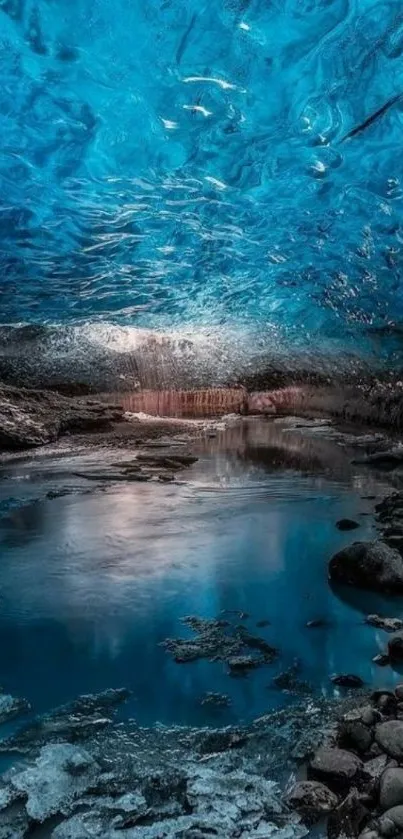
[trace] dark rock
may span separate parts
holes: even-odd
[[[183,663],[194,661],[202,658],[225,661],[229,664],[231,673],[241,674],[249,669],[270,663],[275,658],[277,651],[264,639],[252,635],[242,626],[233,627],[227,620],[204,619],[192,616],[185,618],[183,622],[194,631],[197,637],[190,639],[166,639],[162,645],[172,654],[176,662]],[[250,649],[257,650],[261,655],[253,656],[248,653]]]
[[[395,693],[396,697],[399,702],[403,702],[403,684],[398,684],[395,688]]]
[[[45,744],[64,742],[79,743],[95,735],[97,731],[102,731],[111,724],[113,714],[118,705],[124,702],[131,695],[129,690],[123,689],[109,689],[97,694],[85,695],[64,706],[56,709],[42,716],[6,739],[0,741],[0,753],[13,751],[23,753],[27,753]]]
[[[271,623],[269,620],[265,619],[264,619],[256,622],[256,627],[259,628],[265,628],[271,625]]]
[[[389,470],[403,465],[403,448],[398,448],[388,451],[380,452],[376,452],[367,456],[367,457],[353,460],[353,463],[371,465],[375,466],[377,468]]]
[[[386,654],[377,654],[377,655],[373,657],[372,661],[379,666],[383,667],[389,665],[390,663],[390,659],[388,655]]]
[[[331,677],[331,681],[336,685],[341,687],[350,688],[354,688],[356,689],[362,687],[364,684],[363,680],[359,677],[355,675],[351,674],[341,674],[339,675],[335,675]]]
[[[314,779],[321,781],[336,790],[342,789],[351,784],[360,772],[363,765],[360,759],[356,756],[347,751],[336,748],[328,748],[324,747],[317,752],[311,761],[308,768],[308,777]]]
[[[399,593],[403,591],[403,560],[398,551],[390,547],[380,540],[371,542],[356,542],[334,555],[329,564],[329,571],[330,579],[334,582],[357,586],[363,588],[393,593]]]
[[[286,670],[274,677],[273,682],[274,686],[281,690],[287,691],[293,693],[308,693],[312,692],[312,686],[307,682],[298,678],[298,674],[300,670],[299,662],[297,662]]]
[[[403,629],[403,621],[397,618],[385,618],[375,614],[373,615],[368,615],[365,620],[366,623],[377,628],[379,628],[391,633],[395,632],[399,630]]]
[[[245,655],[241,656],[237,656],[229,659],[228,664],[231,674],[240,674],[258,667],[262,665],[262,659],[251,655]]]
[[[63,433],[82,431],[90,431],[110,428],[113,422],[122,421],[124,409],[120,406],[112,405],[81,397],[67,397],[54,392],[40,390],[20,389],[0,384],[0,447],[8,449],[19,449],[39,446],[54,441]]]
[[[307,622],[306,625],[307,628],[321,628],[327,626],[327,622],[325,620],[321,619],[314,619]]]
[[[0,687],[0,725],[18,716],[28,713],[31,707],[27,700],[16,698],[8,694],[2,692]]]
[[[387,768],[382,775],[380,781],[380,795],[379,799],[381,808],[384,811],[392,808],[398,805],[403,805],[403,769],[399,768]]]
[[[348,531],[356,529],[360,527],[359,523],[351,519],[346,518],[340,520],[336,522],[336,526],[339,530],[344,531]]]
[[[207,692],[201,700],[201,704],[204,706],[212,706],[220,708],[229,707],[231,704],[231,700],[229,696],[225,694],[221,694],[216,692]]]
[[[403,834],[403,805],[398,805],[386,811],[378,820],[377,826],[381,836],[388,837],[393,837],[397,839]]]
[[[388,651],[391,662],[403,662],[403,632],[399,632],[390,638],[388,642]]]
[[[338,837],[347,837],[351,839],[357,835],[367,822],[370,814],[368,809],[362,801],[362,798],[356,789],[352,789],[341,803],[329,817],[327,832],[328,839],[338,839]]]
[[[209,754],[226,751],[230,749],[242,747],[246,743],[247,739],[246,735],[241,732],[230,729],[223,729],[219,730],[211,731],[204,735],[203,735],[199,744],[199,752],[202,754]]]
[[[362,709],[360,719],[363,724],[367,726],[372,726],[381,721],[381,715],[379,711],[375,709],[370,706],[367,706]]]
[[[375,731],[375,740],[384,752],[397,760],[403,760],[403,721],[395,720],[389,720],[376,726]]]
[[[372,693],[371,698],[374,703],[381,713],[387,716],[390,716],[396,714],[397,708],[397,700],[395,694],[389,691],[378,690]]]
[[[291,807],[302,815],[305,820],[312,823],[333,810],[337,807],[339,801],[338,796],[321,783],[316,781],[300,781],[294,788],[288,797],[288,801]]]
[[[373,735],[371,730],[364,723],[359,721],[355,722],[354,721],[348,722],[345,721],[340,724],[337,739],[338,746],[343,749],[355,751],[362,755],[366,753],[369,750],[373,740]]]

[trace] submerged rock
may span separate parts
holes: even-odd
[[[329,576],[333,582],[392,593],[401,593],[403,589],[403,559],[398,551],[390,547],[383,542],[379,540],[371,542],[356,542],[334,555],[329,564]]]
[[[331,681],[336,685],[341,687],[350,688],[358,688],[362,687],[364,683],[362,679],[356,675],[350,674],[341,674],[339,675],[335,675],[331,677]]]
[[[366,623],[373,626],[384,630],[392,633],[397,631],[403,628],[403,621],[397,618],[385,618],[375,614],[371,615],[368,615],[365,620]]]
[[[30,711],[31,707],[27,700],[14,697],[8,694],[0,692],[0,724],[18,716],[28,713]]]
[[[98,694],[85,695],[72,702],[38,718],[6,739],[0,741],[0,753],[11,752],[27,753],[46,744],[57,742],[82,742],[94,736],[97,731],[101,731],[111,724],[115,708],[130,696],[130,691],[123,689],[109,689]]]
[[[243,625],[232,626],[227,620],[205,619],[192,616],[184,618],[183,622],[192,629],[196,636],[191,639],[166,639],[162,644],[173,656],[174,660],[178,663],[186,663],[195,661],[199,659],[219,660],[227,662],[230,672],[234,674],[244,673],[251,669],[267,664],[273,661],[277,654],[277,650],[264,639],[251,634]],[[260,655],[251,655],[249,650],[256,650]]]
[[[228,695],[215,692],[207,692],[201,700],[201,704],[205,706],[211,706],[219,708],[225,708],[230,706],[232,701]]]
[[[17,449],[39,446],[56,440],[61,434],[77,431],[89,431],[108,428],[114,423],[123,419],[123,407],[116,405],[111,405],[92,399],[80,397],[66,397],[58,393],[41,390],[20,389],[10,386],[0,385],[0,447],[8,449]]]
[[[356,529],[360,527],[360,524],[354,520],[346,518],[345,518],[336,522],[336,526],[339,530],[344,531],[348,531]]]
[[[62,807],[65,811],[72,804],[74,800],[93,784],[99,769],[93,758],[86,752],[73,745],[67,743],[44,746],[41,750],[40,755],[35,764],[12,778],[10,785],[27,796],[26,809],[29,818],[40,823],[59,812]]]

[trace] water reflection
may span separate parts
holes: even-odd
[[[362,611],[385,611],[367,600],[359,614],[355,603],[328,586],[326,566],[329,556],[352,539],[335,528],[335,521],[345,516],[362,520],[357,539],[373,536],[372,518],[362,516],[372,504],[353,488],[356,480],[368,495],[381,489],[368,473],[359,472],[333,441],[292,435],[271,423],[244,424],[200,445],[200,461],[175,485],[142,484],[116,485],[106,490],[42,500],[44,493],[56,477],[62,487],[76,467],[77,457],[34,464],[8,464],[8,477],[0,485],[2,493],[23,484],[21,472],[42,499],[21,512],[21,521],[8,514],[0,521],[2,560],[0,571],[0,677],[9,689],[28,696],[39,710],[54,705],[82,692],[123,684],[133,689],[134,699],[128,710],[144,722],[161,721],[206,722],[220,714],[226,720],[251,717],[269,708],[291,700],[272,685],[273,676],[298,658],[302,663],[301,677],[308,680],[316,691],[331,692],[330,673],[351,671],[374,683],[385,682],[385,673],[371,663],[379,647],[379,632],[363,624]],[[214,617],[225,608],[249,612],[249,628],[280,648],[279,661],[244,680],[230,680],[222,663],[199,662],[181,666],[173,663],[159,644],[164,639],[189,632],[179,622],[186,613]],[[221,712],[199,704],[207,689],[230,694],[232,707]],[[324,619],[324,628],[306,629],[307,620]],[[268,619],[271,625],[257,630],[256,622]],[[386,681],[396,676],[388,670]],[[353,634],[354,644],[344,643]]]

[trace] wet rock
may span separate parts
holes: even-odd
[[[392,808],[398,805],[403,805],[403,769],[399,768],[387,768],[382,775],[380,781],[380,797],[379,797],[381,809],[384,811]]]
[[[392,593],[399,593],[403,591],[403,560],[399,552],[379,540],[371,542],[356,542],[334,555],[329,564],[329,578],[334,582],[357,586],[363,588]]]
[[[298,676],[300,669],[300,663],[297,661],[286,670],[274,677],[272,681],[274,686],[279,689],[293,693],[312,693],[312,686],[304,680],[301,680]]]
[[[243,625],[234,627],[226,620],[203,619],[191,616],[184,618],[183,622],[192,629],[197,637],[190,639],[166,639],[162,644],[173,656],[175,661],[179,663],[186,663],[200,659],[219,660],[227,662],[232,673],[239,672],[245,672],[249,669],[271,663],[277,655],[277,651],[264,639],[250,634]],[[249,649],[259,652],[259,656],[250,655]]]
[[[27,700],[16,698],[8,694],[0,692],[0,724],[21,715],[28,713],[31,707]]]
[[[388,653],[391,661],[399,663],[403,662],[403,632],[399,632],[392,636],[388,642]]]
[[[202,754],[208,754],[227,751],[227,750],[241,747],[246,743],[247,739],[246,735],[239,731],[232,729],[221,729],[219,730],[213,730],[202,736],[199,746],[199,752]]]
[[[352,789],[343,801],[329,817],[327,833],[328,839],[338,839],[338,837],[347,837],[351,839],[357,835],[368,820],[370,813],[368,809],[363,802],[359,793],[356,789]]]
[[[403,684],[398,684],[395,688],[395,695],[398,701],[401,702],[403,701]]]
[[[308,768],[308,773],[309,777],[323,782],[331,787],[331,789],[342,789],[350,785],[360,772],[363,764],[359,758],[347,751],[337,748],[328,748],[324,747],[317,752],[311,761]]]
[[[375,466],[376,468],[389,470],[394,469],[400,466],[403,466],[403,447],[387,451],[377,452],[370,454],[364,458],[355,459],[352,463],[371,465]]]
[[[201,700],[201,704],[204,706],[212,706],[220,708],[230,707],[231,703],[231,699],[227,694],[223,694],[215,692],[207,692]]]
[[[395,632],[399,630],[403,629],[403,621],[397,618],[385,618],[375,614],[373,615],[368,615],[365,620],[366,623],[373,626],[384,630],[391,633]]]
[[[254,656],[250,655],[244,655],[242,656],[237,656],[229,659],[228,662],[230,673],[236,675],[245,673],[246,671],[254,669],[261,666],[263,660]]]
[[[331,680],[335,685],[346,688],[355,688],[353,689],[361,688],[364,684],[363,680],[359,677],[355,675],[351,674],[339,674],[331,677]]]
[[[38,822],[43,822],[49,817],[58,813],[61,807],[65,808],[80,794],[90,787],[94,780],[99,769],[91,756],[86,752],[70,744],[56,744],[43,747],[35,764],[12,778],[12,786],[20,792],[25,793],[27,797],[26,810],[29,817]],[[79,764],[82,770],[78,773],[75,768]]]
[[[364,707],[361,711],[360,719],[363,724],[367,726],[372,726],[381,720],[381,714],[379,710],[375,709],[368,705]]]
[[[337,807],[339,801],[338,796],[321,783],[316,781],[300,781],[294,788],[288,797],[288,801],[291,807],[302,815],[305,821],[312,823],[333,810]]]
[[[380,653],[380,654],[375,655],[372,660],[375,664],[382,667],[386,666],[390,664],[390,659],[388,655],[384,653]]]
[[[372,701],[383,715],[390,716],[395,715],[397,710],[397,700],[395,695],[393,692],[384,690],[379,690],[373,692],[371,696]]]
[[[109,689],[98,694],[82,696],[72,702],[38,718],[31,724],[21,729],[11,736],[0,741],[0,753],[11,752],[27,753],[49,743],[69,741],[73,743],[82,742],[104,729],[111,724],[114,710],[130,696],[130,691],[123,689]]]
[[[377,827],[382,837],[400,837],[403,832],[403,806],[399,805],[392,808],[384,813],[377,822]]]
[[[339,530],[344,531],[348,531],[356,529],[360,527],[360,524],[354,520],[346,518],[345,518],[336,522],[336,526]]]
[[[372,731],[363,722],[357,721],[349,722],[345,721],[340,724],[338,732],[337,741],[338,745],[341,749],[352,750],[362,755],[366,753],[370,749],[373,739]]]
[[[399,761],[403,759],[403,721],[395,720],[389,720],[376,726],[375,731],[375,739],[378,744],[385,753]]]
[[[120,406],[112,405],[81,397],[67,397],[57,393],[43,390],[34,390],[0,385],[0,447],[8,449],[18,449],[39,446],[56,440],[61,434],[79,431],[89,431],[110,428],[112,423],[123,420],[123,410]]]

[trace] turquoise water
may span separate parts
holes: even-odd
[[[214,327],[256,333],[270,346],[288,346],[292,351],[353,352],[373,363],[396,364],[401,360],[400,327],[402,312],[401,251],[402,105],[397,99],[371,122],[372,116],[403,92],[403,16],[398,3],[371,0],[220,0],[214,4],[189,0],[58,0],[2,0],[0,7],[1,82],[0,91],[0,185],[0,317],[2,322],[68,323],[101,321],[155,329]],[[350,138],[345,136],[369,119],[369,124]]]
[[[371,538],[374,534],[373,501],[363,497],[384,489],[328,443],[290,442],[283,452],[278,446],[279,430],[257,426],[250,432],[243,425],[203,448],[200,461],[175,484],[116,484],[100,490],[95,484],[73,476],[81,457],[80,471],[87,469],[81,455],[3,463],[0,485],[1,518],[0,523],[0,674],[5,689],[29,699],[38,713],[85,693],[126,685],[134,694],[125,711],[143,723],[221,724],[251,719],[268,710],[321,695],[332,696],[338,691],[329,679],[336,673],[358,674],[368,686],[388,686],[401,678],[396,671],[373,664],[371,659],[386,646],[387,634],[364,624],[364,616],[371,612],[403,617],[403,602],[387,601],[367,593],[330,589],[327,578],[327,563],[333,552],[357,538]],[[231,678],[224,662],[175,663],[160,644],[168,637],[191,637],[181,620],[186,615],[231,620],[278,648],[278,659],[240,679]],[[272,681],[297,661],[301,692],[285,692]],[[227,694],[232,702],[228,708],[213,708],[200,703],[208,690]],[[336,521],[344,517],[355,517],[361,527],[352,535],[338,531]],[[50,500],[46,494],[69,489],[72,494]],[[323,620],[323,626],[314,629],[305,627],[309,620]]]

